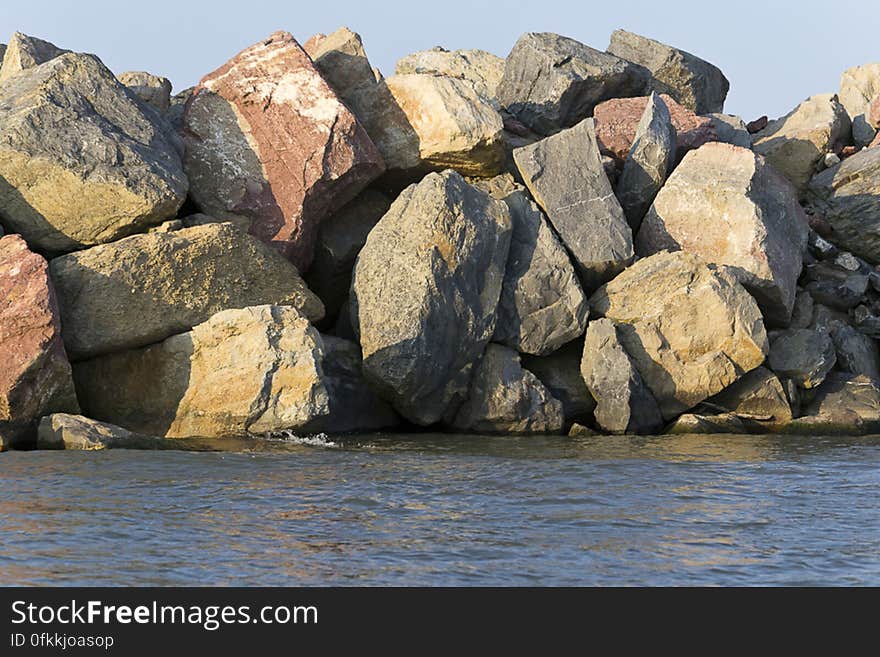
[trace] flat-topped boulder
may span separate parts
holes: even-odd
[[[650,90],[670,95],[683,105],[699,114],[722,112],[729,87],[729,82],[720,69],[708,62],[690,53],[649,38],[623,30],[615,30],[612,35],[607,52],[647,68],[651,72]]]
[[[369,235],[356,264],[352,286],[352,318],[362,349],[365,375],[385,399],[391,401],[397,411],[412,422],[429,426],[455,410],[466,396],[474,363],[480,358],[495,329],[497,307],[501,291],[512,229],[510,214],[506,204],[469,185],[458,173],[433,173],[403,191]]]
[[[643,256],[666,250],[681,250],[696,254],[708,262],[725,265],[756,298],[765,317],[773,323],[786,325],[790,319],[795,299],[797,282],[802,266],[802,255],[807,243],[808,223],[790,183],[762,158],[750,150],[722,143],[709,143],[688,154],[667,180],[644,219],[636,238],[636,252]]]
[[[491,102],[495,100],[498,87],[504,74],[505,66],[505,59],[479,49],[449,51],[439,46],[431,49],[410,54],[397,61],[394,74],[416,74],[445,76],[463,80],[472,84],[479,95]]]
[[[140,235],[57,258],[50,262],[51,275],[58,292],[65,344],[72,358],[80,359],[146,345],[188,330],[221,310],[266,304],[288,305],[296,308],[311,321],[323,316],[322,303],[304,284],[293,265],[274,250],[228,223],[213,223],[169,232]]]
[[[73,374],[84,411],[88,416],[136,432],[163,437],[229,437],[301,429],[329,412],[328,394],[323,380],[322,363],[324,352],[320,335],[294,307],[266,305],[222,311],[189,331],[144,348],[119,352],[76,363]]]
[[[504,75],[498,87],[497,96],[501,105],[521,122],[539,134],[547,135],[575,125],[591,115],[596,105],[611,98],[643,95],[650,76],[647,70],[615,55],[596,50],[573,39],[550,33],[526,33],[519,38],[506,60]]]
[[[20,233],[32,247],[48,253],[66,252],[118,239],[175,216],[186,196],[188,184],[181,166],[180,156],[166,133],[167,127],[157,114],[146,110],[94,55],[67,53],[15,74],[3,82],[0,92],[0,131],[3,135],[0,151],[0,222],[9,230]]]
[[[243,225],[254,235],[278,249],[303,271],[310,266],[318,224],[327,216],[344,205],[384,171],[383,159],[360,123],[318,72],[310,58],[289,33],[277,32],[245,50],[202,79],[187,104],[183,121],[186,146],[185,168],[191,184],[191,198],[207,214]]]

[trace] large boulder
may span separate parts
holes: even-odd
[[[122,73],[118,77],[119,81],[131,90],[140,100],[149,105],[161,113],[167,112],[170,108],[172,85],[170,81],[166,78],[142,71],[131,71]]]
[[[802,388],[809,389],[819,386],[824,380],[836,363],[836,353],[835,346],[829,332],[824,330],[802,329],[787,329],[774,336],[771,345],[768,361],[770,369],[778,375],[793,381]]]
[[[455,409],[467,393],[473,363],[479,359],[495,330],[496,309],[501,291],[512,229],[510,214],[506,204],[469,185],[458,173],[433,173],[404,190],[369,235],[356,264],[352,287],[352,321],[359,335],[366,376],[405,418],[422,425],[433,424]]]
[[[642,220],[665,181],[668,173],[674,164],[676,137],[676,133],[668,110],[664,102],[657,94],[653,93],[650,97],[637,129],[635,137],[616,187],[616,194],[629,224],[633,231],[637,231]]]
[[[543,356],[535,356],[526,354],[522,356],[522,366],[537,376],[554,398],[558,399],[563,405],[564,414],[567,421],[573,420],[589,422],[597,404],[587,388],[580,369],[584,348],[583,338],[571,342],[554,352]]]
[[[837,367],[843,371],[867,376],[870,378],[880,380],[880,350],[876,340],[864,334],[847,324],[841,324],[831,329],[831,336],[835,347]]]
[[[716,136],[715,140],[746,148],[751,148],[752,136],[749,132],[746,123],[738,116],[719,113],[710,113],[704,117],[709,119]]]
[[[706,405],[754,422],[757,422],[771,430],[785,425],[792,420],[792,410],[783,384],[777,376],[763,365],[745,374],[741,378],[707,401]]]
[[[191,183],[191,197],[205,213],[246,226],[252,234],[277,248],[304,272],[311,262],[318,225],[325,217],[348,202],[384,171],[382,157],[360,124],[322,77],[306,53],[289,33],[278,32],[241,52],[224,65],[201,80],[186,106],[184,120],[186,148],[185,167]]]
[[[830,225],[833,231],[828,237],[835,245],[848,250],[874,264],[880,264],[880,148],[869,148],[849,157],[839,164],[822,172],[813,178],[809,186],[808,192],[811,203]]]
[[[685,252],[662,252],[640,260],[595,293],[590,300],[591,312],[611,319],[616,323],[620,342],[636,364],[638,371],[653,394],[665,419],[670,419],[730,385],[743,374],[757,367],[763,362],[769,347],[761,315],[756,302],[728,272]]]
[[[762,158],[749,150],[722,143],[710,143],[688,154],[669,178],[648,212],[636,237],[636,250],[639,255],[649,255],[665,249],[674,250],[680,249],[698,255],[709,262],[727,266],[755,297],[768,321],[784,325],[790,320],[796,294],[796,284],[802,268],[802,255],[807,243],[808,223],[790,183]]]
[[[509,434],[561,433],[564,422],[562,403],[554,398],[535,375],[521,367],[519,355],[513,350],[497,344],[489,344],[482,359],[475,369],[467,399],[461,406],[450,425],[457,430],[476,433]]]
[[[504,75],[498,87],[498,101],[518,120],[536,132],[546,135],[575,125],[591,115],[596,105],[610,98],[643,95],[649,76],[645,69],[626,60],[594,49],[570,38],[550,33],[527,33],[519,38],[506,60]]]
[[[415,74],[447,76],[470,82],[480,96],[491,102],[495,100],[498,87],[504,74],[505,66],[505,59],[482,50],[459,50],[449,51],[439,46],[431,49],[410,54],[399,60],[395,67],[395,74]]]
[[[47,41],[26,35],[19,32],[15,32],[9,42],[2,56],[2,66],[0,66],[0,83],[4,82],[17,73],[40,65],[70,51],[62,49]]]
[[[648,106],[650,96],[639,96],[630,98],[616,98],[599,104],[595,109],[594,115],[597,138],[601,152],[622,161],[626,159],[634,142],[641,120]],[[718,139],[711,119],[696,114],[678,103],[669,95],[661,93],[660,98],[667,108],[675,131],[675,161],[679,161],[689,151],[700,147],[705,143]]]
[[[816,171],[817,165],[824,156],[845,143],[850,131],[850,119],[835,95],[825,94],[811,97],[801,103],[790,113],[774,121],[769,122],[767,126],[753,136],[753,149],[762,155],[775,167],[792,182],[796,189],[802,191]]]
[[[663,419],[655,399],[643,381],[633,361],[622,346],[614,322],[606,318],[591,321],[587,330],[581,366],[581,373],[588,389],[597,403],[594,413],[597,424],[605,431],[616,434],[630,434],[653,433],[662,427]]]
[[[187,183],[177,151],[167,135],[168,127],[157,114],[146,109],[95,56],[69,53],[15,74],[4,82],[0,91],[0,134],[0,218],[5,227],[21,234],[33,248],[52,253],[64,252],[112,241],[174,216],[186,197]]]
[[[654,40],[623,30],[616,30],[611,37],[608,52],[645,67],[651,72],[650,90],[670,95],[683,105],[699,114],[722,112],[729,87],[729,81],[717,67],[689,53]]]
[[[845,108],[852,122],[852,136],[857,147],[862,147],[869,144],[876,135],[876,128],[869,123],[867,115],[870,109],[870,105],[875,95],[880,93],[880,61],[850,68],[842,73],[839,94],[840,101]]]
[[[629,265],[633,258],[632,233],[605,172],[597,143],[592,119],[586,119],[576,126],[514,151],[514,159],[519,172],[532,195],[545,212],[578,266],[585,286],[591,291]]]
[[[39,424],[37,434],[37,449],[53,449],[94,451],[114,448],[125,449],[160,449],[170,447],[169,442],[160,438],[134,433],[112,424],[100,422],[82,416],[63,413],[56,413],[43,417]]]
[[[493,340],[524,353],[541,355],[550,353],[584,333],[589,309],[587,301],[567,252],[558,239],[541,211],[524,191],[517,190],[502,197],[510,211],[513,229],[502,291],[497,310],[497,320]]]
[[[132,431],[171,438],[240,436],[301,429],[329,412],[328,396],[322,373],[323,346],[320,335],[295,308],[266,305],[222,311],[187,332],[144,348],[115,353],[74,364],[74,376],[83,409],[89,417],[115,424]]]
[[[786,428],[786,432],[803,435],[834,435],[873,434],[880,433],[880,382],[862,375],[832,373],[828,378],[816,391],[812,399],[805,407],[803,416],[792,421]]]
[[[140,235],[54,259],[50,264],[51,274],[58,292],[65,344],[72,358],[79,359],[149,344],[188,330],[221,310],[264,304],[290,305],[296,308],[312,321],[323,316],[322,303],[305,286],[294,267],[275,251],[228,223],[215,223],[169,232]]]
[[[32,422],[45,414],[63,411],[78,412],[70,366],[62,341],[56,297],[49,275],[46,261],[40,256],[29,251],[24,241],[17,234],[0,237],[0,438],[13,445],[26,436]]]

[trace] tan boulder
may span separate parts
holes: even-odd
[[[852,132],[854,141],[857,147],[868,145],[876,135],[876,129],[868,122],[866,114],[875,95],[880,93],[880,62],[875,62],[849,68],[841,76],[839,96],[841,103],[845,108],[852,122]]]
[[[410,54],[399,60],[395,67],[395,74],[417,74],[446,76],[470,82],[479,95],[490,102],[495,101],[498,86],[504,74],[505,59],[482,50],[460,50],[450,51],[440,47],[435,48]]]
[[[0,84],[19,72],[35,67],[70,51],[59,48],[50,42],[23,34],[19,32],[15,32],[9,42],[2,56],[2,66],[0,66]]]
[[[37,435],[37,449],[55,449],[93,451],[115,448],[128,449],[159,449],[171,447],[170,442],[160,438],[134,433],[114,425],[93,420],[82,416],[63,413],[55,413],[42,418],[39,424]]]
[[[118,77],[119,81],[127,87],[141,100],[161,113],[169,111],[172,86],[171,82],[166,78],[142,71],[131,71],[122,73]]]

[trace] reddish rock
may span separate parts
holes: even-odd
[[[639,123],[647,105],[648,97],[615,98],[600,104],[595,108],[594,115],[597,137],[601,151],[619,159],[625,159],[632,145]],[[681,105],[668,95],[662,93],[661,97],[666,104],[677,134],[677,160],[681,159],[687,151],[697,148],[705,143],[717,140],[711,119],[699,116]]]
[[[71,370],[61,339],[57,302],[45,259],[29,250],[24,240],[17,234],[0,238],[0,442],[15,443],[33,421],[45,415],[57,412],[79,412],[73,385]]]
[[[840,150],[839,157],[842,159],[844,159],[852,156],[859,152],[860,149],[858,147],[850,145],[845,147]]]
[[[878,132],[873,141],[869,144],[868,148],[872,148],[880,146],[880,132]]]
[[[280,31],[250,47],[201,80],[185,110],[184,122],[187,151],[185,166],[191,184],[190,193],[204,213],[245,226],[252,234],[276,247],[303,271],[310,265],[318,223],[352,199],[385,169],[382,157],[358,121],[321,76],[307,54],[290,34]]]
[[[826,239],[831,239],[833,235],[833,228],[831,225],[822,215],[815,214],[813,215],[808,215],[808,220],[810,228],[816,232],[817,234]]]
[[[874,97],[867,114],[867,119],[870,125],[876,129],[880,130],[880,92]],[[873,143],[877,142],[876,135]]]
[[[751,134],[755,134],[761,131],[768,125],[769,121],[768,117],[764,115],[755,120],[749,122],[746,126],[747,131]]]

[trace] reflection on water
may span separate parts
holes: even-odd
[[[880,438],[682,436],[651,438],[503,438],[422,435],[406,437],[373,436],[298,444],[294,441],[181,442],[190,451],[78,453],[46,452],[0,454],[0,584],[282,585],[319,584],[539,585],[588,584],[880,584]]]

